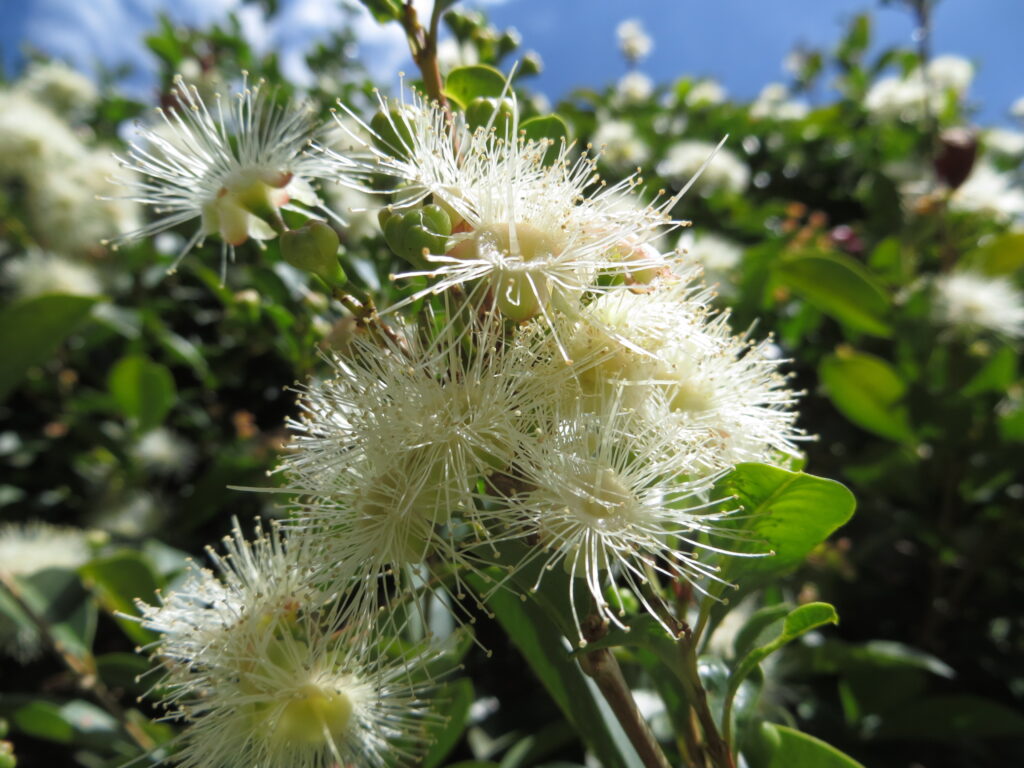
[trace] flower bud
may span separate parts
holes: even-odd
[[[381,151],[392,154],[398,157],[407,157],[412,146],[412,132],[406,119],[399,109],[391,108],[387,112],[378,111],[371,120],[370,125],[373,132],[373,142]]]
[[[478,97],[470,102],[465,111],[466,121],[470,128],[474,129],[486,126],[490,122],[499,138],[508,135],[512,127],[514,116],[514,106],[510,99],[504,98],[500,99],[484,97]]]
[[[528,51],[522,58],[520,62],[519,71],[520,76],[529,76],[539,74],[543,69],[543,63],[539,54],[534,51]]]
[[[447,247],[448,237],[451,233],[451,222],[445,210],[437,205],[427,205],[407,212],[395,212],[385,218],[383,211],[380,217],[385,240],[396,255],[415,266],[422,267],[427,263],[424,256],[428,254],[445,254]]]
[[[301,270],[310,272],[318,276],[329,286],[341,286],[347,282],[347,278],[338,261],[339,238],[333,228],[320,220],[310,220],[300,228],[286,232],[281,237],[281,253],[286,262]]]

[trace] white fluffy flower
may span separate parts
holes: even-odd
[[[600,161],[620,173],[629,173],[647,161],[650,155],[649,147],[637,136],[634,124],[625,120],[601,119],[592,137],[592,144],[601,152]]]
[[[688,229],[680,236],[678,248],[703,267],[707,281],[716,285],[724,293],[735,279],[734,269],[740,264],[743,254],[743,248],[732,240],[712,232],[702,232],[698,237],[693,231]]]
[[[641,103],[647,101],[653,93],[654,85],[650,77],[640,71],[631,71],[620,78],[616,85],[615,96],[618,103],[627,105]]]
[[[19,91],[0,90],[0,178],[20,176],[30,181],[33,175],[52,167],[60,167],[73,162],[85,152],[83,144],[67,123],[62,120],[51,110],[27,94]]]
[[[723,147],[716,149],[716,145],[698,140],[687,140],[679,142],[669,147],[664,158],[656,167],[658,174],[677,184],[685,183],[694,177],[706,162],[711,159],[695,183],[696,189],[706,192],[725,190],[737,194],[746,190],[750,179],[749,167],[734,153]]]
[[[75,261],[43,251],[33,249],[20,256],[8,260],[3,266],[3,280],[11,286],[15,294],[22,298],[29,298],[50,293],[85,296],[96,296],[102,294],[102,285],[96,270],[87,264]]]
[[[141,465],[144,470],[157,475],[180,476],[184,474],[192,467],[195,457],[195,451],[190,443],[174,432],[164,427],[158,427],[143,434],[131,449],[132,458]]]
[[[1015,218],[1024,216],[1024,189],[1016,185],[1009,174],[998,170],[987,162],[977,162],[969,177],[953,194],[950,200],[950,207],[957,210],[981,212],[991,214],[1003,219]]]
[[[967,271],[961,271],[939,276],[934,280],[935,298],[935,315],[938,322],[968,331],[991,331],[1012,338],[1024,338],[1024,296],[1009,279]]]
[[[725,101],[727,94],[726,90],[721,84],[714,80],[710,79],[706,79],[698,82],[692,86],[686,96],[686,104],[692,107],[708,106],[720,104]]]
[[[85,532],[77,528],[56,526],[40,522],[30,522],[25,524],[9,523],[0,526],[0,572],[14,576],[27,576],[49,569],[75,569],[87,561],[91,555]]]
[[[1020,97],[1011,104],[1009,111],[1012,116],[1020,120],[1024,120],[1024,97]]]
[[[280,209],[298,210],[308,215],[322,204],[309,183],[327,172],[322,159],[304,152],[316,129],[314,113],[309,105],[284,107],[273,103],[261,83],[251,86],[244,82],[242,92],[229,96],[216,95],[212,109],[206,105],[198,89],[178,77],[173,92],[179,106],[166,111],[159,109],[162,127],[141,127],[141,141],[132,144],[124,166],[144,178],[120,180],[128,190],[126,197],[152,207],[158,218],[146,225],[125,234],[118,241],[128,241],[149,236],[199,218],[201,224],[178,255],[178,261],[209,235],[218,234],[222,241],[222,268],[236,247],[250,239],[270,239],[284,229]]]
[[[585,411],[577,404],[547,411],[538,420],[537,438],[527,446],[528,487],[514,501],[513,510],[521,517],[524,534],[535,541],[528,559],[539,558],[542,564],[535,590],[546,572],[560,563],[573,578],[584,580],[598,616],[621,627],[624,610],[616,586],[621,583],[630,588],[658,621],[665,607],[659,598],[646,596],[641,587],[654,573],[670,580],[684,578],[700,584],[715,577],[713,568],[706,566],[693,550],[724,551],[714,543],[717,523],[731,512],[721,504],[704,500],[710,480],[686,480],[687,457],[681,456],[668,431],[642,429],[631,411],[612,398],[598,414]],[[578,606],[570,583],[571,607],[581,646],[585,643],[579,617],[590,609]]]
[[[465,333],[449,323],[436,337],[424,342],[411,333],[382,347],[357,337],[346,356],[332,357],[333,377],[310,385],[300,393],[301,420],[292,424],[296,432],[291,451],[280,467],[289,486],[283,490],[298,497],[293,526],[320,542],[326,561],[339,564],[328,574],[333,588],[346,589],[349,582],[356,584],[351,603],[370,612],[376,605],[378,579],[392,573],[400,586],[409,586],[424,569],[442,572],[454,566],[474,568],[468,549],[480,544],[481,528],[467,529],[459,523],[478,523],[489,516],[477,509],[478,486],[495,473],[513,473],[523,436],[522,409],[544,395],[537,390],[550,385],[545,378],[530,375],[539,349],[502,342],[493,317],[491,330]],[[457,572],[454,598],[464,597]],[[563,378],[569,375],[564,364],[559,367]]]
[[[399,185],[392,191],[402,195],[393,206],[401,211],[417,206],[429,196],[451,214],[452,232],[445,254],[425,254],[431,268],[397,277],[427,276],[437,281],[414,295],[413,299],[467,285],[472,293],[481,285],[505,316],[518,321],[572,307],[586,290],[604,290],[594,282],[598,274],[623,275],[661,261],[643,251],[643,246],[674,225],[666,214],[678,197],[644,208],[622,206],[622,201],[632,198],[637,179],[630,177],[614,185],[602,185],[592,157],[571,158],[571,149],[562,144],[553,163],[543,162],[550,143],[520,138],[516,119],[501,135],[483,128],[471,132],[461,121],[453,129],[442,109],[415,96],[389,114],[391,132],[405,137],[393,156],[368,143],[365,147],[370,159],[332,155],[342,173],[370,179],[389,174]]]
[[[890,76],[877,80],[868,91],[864,104],[865,108],[877,118],[910,121],[921,119],[927,109],[934,113],[943,109],[950,94],[959,99],[964,95],[973,77],[973,66],[968,60],[956,56],[947,55],[937,57],[930,62],[924,73],[918,68],[903,76]]]
[[[225,540],[226,556],[211,555],[219,574],[195,570],[182,588],[166,596],[159,607],[140,604],[143,625],[161,634],[152,651],[168,672],[158,687],[173,716],[187,723],[175,761],[187,768],[204,768],[211,765],[268,768],[285,763],[303,768],[358,764],[376,768],[416,757],[426,708],[421,695],[430,682],[421,668],[425,654],[388,660],[374,650],[370,625],[346,624],[343,618],[321,608],[317,593],[310,585],[309,560],[284,544],[274,529],[268,536],[258,527],[255,541],[246,541],[236,525],[232,536]]]
[[[119,170],[118,163],[107,150],[91,150],[65,165],[48,167],[33,180],[29,190],[28,205],[37,239],[51,249],[68,253],[87,253],[100,247],[103,241],[140,225],[139,204],[131,200],[110,197],[118,192],[118,187],[109,180]]]
[[[86,116],[93,110],[99,99],[99,93],[94,83],[87,77],[59,61],[54,60],[49,62],[36,62],[30,65],[19,84],[19,88],[62,115],[74,118]]]
[[[797,455],[795,443],[802,435],[794,426],[796,413],[791,409],[797,396],[785,387],[785,378],[778,373],[779,362],[771,353],[770,341],[755,343],[730,331],[727,314],[711,315],[709,308],[711,291],[695,281],[692,272],[658,284],[649,293],[612,293],[593,300],[562,335],[574,364],[582,396],[581,406],[600,413],[613,400],[630,410],[645,429],[659,433],[676,442],[680,456],[689,456],[690,464],[679,469],[691,476],[713,475],[743,461],[777,461],[781,455]]]
[[[616,34],[621,52],[630,62],[636,62],[648,56],[653,48],[653,41],[644,28],[642,22],[638,19],[626,19],[617,25]]]
[[[983,139],[983,144],[987,152],[1012,157],[1016,157],[1024,154],[1024,132],[999,128],[992,128],[984,132]]]
[[[761,91],[757,99],[750,106],[750,116],[757,119],[769,119],[781,121],[799,120],[804,118],[809,112],[809,106],[804,102],[791,99],[787,87],[780,83],[768,83]]]

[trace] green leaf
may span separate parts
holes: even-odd
[[[520,125],[520,130],[528,140],[539,141],[546,140],[550,141],[550,145],[546,151],[543,160],[544,164],[549,165],[558,157],[562,144],[569,141],[569,129],[564,120],[556,114],[544,116],[537,116],[524,121]]]
[[[819,368],[819,377],[832,403],[852,423],[874,434],[900,442],[911,442],[914,438],[904,397],[907,391],[907,384],[893,367],[881,358],[843,346],[835,354],[824,357]]]
[[[889,298],[873,277],[859,262],[839,254],[801,256],[782,261],[775,266],[775,277],[816,308],[854,330],[881,337],[889,337],[892,332],[888,317],[890,310]]]
[[[376,21],[383,23],[401,19],[403,12],[401,0],[359,0],[369,11]]]
[[[91,297],[51,294],[18,301],[0,311],[0,348],[4,353],[4,361],[0,369],[0,401],[1,403],[20,382],[29,368],[47,361],[63,341],[85,317],[99,299]]]
[[[144,645],[155,639],[155,634],[143,627],[136,621],[116,615],[123,614],[130,616],[139,615],[135,605],[136,598],[154,605],[156,601],[156,594],[162,584],[150,562],[142,553],[129,550],[123,550],[112,555],[94,560],[80,568],[80,573],[87,586],[94,590],[105,610],[115,615],[122,629],[133,641]]]
[[[731,700],[740,684],[764,659],[790,642],[811,630],[829,623],[838,624],[838,616],[833,606],[827,603],[817,602],[803,605],[789,612],[784,620],[781,632],[769,643],[753,649],[746,654],[737,665],[730,676],[726,699]]]
[[[17,589],[20,600],[48,625],[61,651],[82,658],[89,655],[96,627],[97,611],[95,603],[82,588],[78,575],[75,571],[59,568],[49,568],[13,580],[9,586]],[[28,615],[0,590],[0,609],[14,621],[35,635],[38,630]]]
[[[988,392],[1005,393],[1017,378],[1017,355],[1010,346],[1001,346],[985,362],[981,368],[968,382],[961,391],[962,396],[971,397]]]
[[[1016,232],[1002,235],[993,239],[976,249],[968,253],[963,257],[960,266],[969,269],[980,271],[994,276],[1011,274],[1024,267],[1024,233]]]
[[[431,746],[422,761],[423,768],[436,768],[443,764],[444,760],[459,741],[467,725],[469,710],[474,698],[474,692],[471,680],[465,677],[441,687],[434,699],[442,704],[444,720],[439,726],[430,729]]]
[[[784,602],[778,604],[764,607],[753,613],[737,633],[733,643],[733,650],[735,658],[742,658],[753,649],[761,636],[771,625],[783,620],[790,611],[792,607]]]
[[[747,535],[744,539],[730,542],[730,548],[736,552],[761,553],[771,550],[774,554],[761,557],[722,556],[721,578],[731,582],[742,582],[755,579],[762,585],[768,576],[786,571],[800,564],[810,552],[852,516],[855,506],[854,496],[846,487],[835,481],[762,464],[742,463],[719,484],[719,496],[734,496],[744,510],[741,519],[722,523]]]
[[[123,358],[116,363],[108,378],[108,388],[123,414],[134,422],[141,433],[160,425],[175,401],[176,391],[173,377],[166,367],[140,355],[131,355]]]
[[[973,739],[994,738],[1015,738],[1024,733],[1024,715],[999,703],[978,696],[968,695],[946,695],[915,701],[912,706],[901,707],[885,714],[874,736],[879,739],[903,739],[917,741],[946,742],[959,741],[965,738]]]
[[[860,763],[819,739],[791,728],[766,722],[762,724],[758,748],[745,753],[752,768],[865,768]]]
[[[454,68],[449,74],[445,81],[445,95],[455,100],[460,107],[465,107],[474,99],[481,97],[500,97],[505,90],[507,80],[505,76],[495,68],[484,65],[473,65]]]
[[[62,743],[70,743],[74,736],[74,728],[64,717],[59,707],[49,702],[41,700],[35,700],[17,709],[12,716],[12,720],[16,727],[24,733],[40,739]]]

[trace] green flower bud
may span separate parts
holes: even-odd
[[[444,254],[447,249],[448,237],[451,233],[451,222],[445,210],[437,205],[428,205],[404,213],[395,212],[383,222],[383,230],[386,241],[396,255],[413,265],[422,268],[426,266],[425,254]]]
[[[0,768],[14,768],[17,764],[17,759],[13,751],[13,746],[11,742],[7,741],[0,741]]]
[[[313,273],[323,280],[329,286],[341,286],[347,282],[347,278],[338,261],[339,238],[333,228],[320,220],[310,220],[300,228],[286,232],[281,237],[281,253],[286,262],[299,269]]]
[[[372,139],[379,150],[392,154],[398,157],[407,157],[412,144],[412,133],[407,121],[399,109],[391,108],[388,112],[378,111],[371,120],[370,126],[374,134]]]
[[[504,98],[500,99],[487,97],[478,97],[470,102],[465,111],[466,121],[470,128],[474,129],[485,126],[493,119],[493,126],[498,136],[504,136],[510,131],[514,116],[514,107],[510,99]]]
[[[530,76],[539,74],[543,69],[543,63],[539,54],[534,51],[529,51],[521,58],[518,72],[520,76]]]

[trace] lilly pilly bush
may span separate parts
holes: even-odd
[[[422,78],[384,97],[326,48],[316,62],[336,69],[302,102],[228,30],[188,36],[169,30],[150,42],[178,76],[124,148],[102,141],[136,107],[94,98],[70,72],[41,65],[5,89],[3,233],[15,255],[6,258],[4,459],[12,473],[2,498],[12,517],[0,534],[0,631],[15,667],[0,702],[11,729],[0,761],[74,759],[87,767],[138,761],[210,765],[543,765],[842,766],[869,765],[984,765],[1019,726],[1013,663],[1013,500],[1020,496],[1017,350],[1024,314],[1014,279],[1021,253],[1010,142],[963,131],[966,63],[893,50],[867,63],[868,20],[859,19],[833,58],[805,51],[792,89],[809,89],[827,63],[838,68],[841,98],[814,109],[778,85],[749,105],[730,104],[716,83],[685,80],[657,88],[637,69],[651,44],[635,23],[619,29],[630,72],[613,90],[578,93],[551,114],[524,84],[538,61],[477,15],[451,11],[444,17],[466,67],[439,58],[435,29],[395,2],[368,4],[381,22],[403,25]],[[113,152],[120,163],[96,176],[94,166]]]

